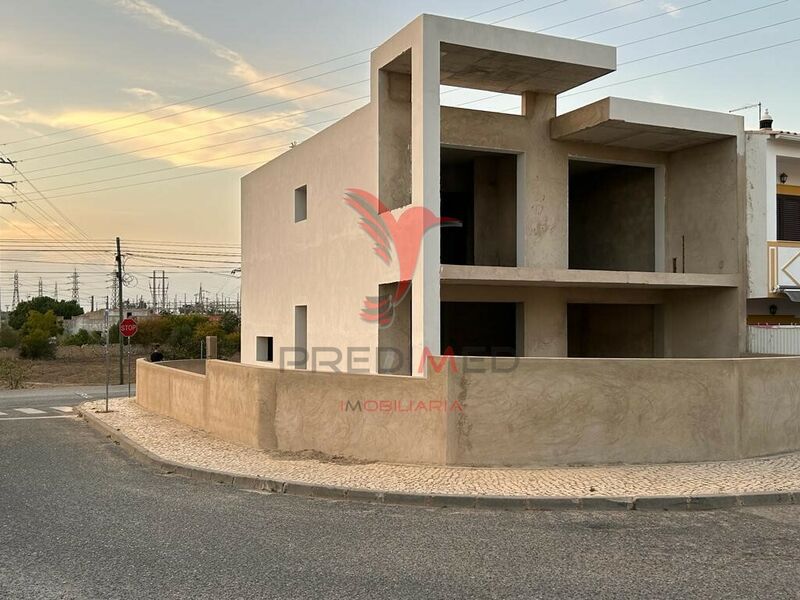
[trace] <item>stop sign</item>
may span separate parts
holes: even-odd
[[[133,336],[137,332],[138,328],[137,324],[135,320],[131,318],[126,318],[120,322],[119,328],[120,334],[124,337],[129,338]]]

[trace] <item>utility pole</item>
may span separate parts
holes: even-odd
[[[120,238],[116,237],[116,252],[117,274],[118,306],[118,311],[119,323],[121,323],[123,319],[123,286],[122,265],[122,261],[120,245]],[[123,336],[119,334],[119,382],[121,386],[124,382],[123,345]]]
[[[58,282],[55,282],[54,287],[54,294],[53,296],[55,300],[58,300],[59,297],[58,292]]]
[[[41,277],[40,276],[38,283],[38,297],[42,297],[44,296],[43,287],[43,281]]]
[[[12,201],[6,201],[0,198],[0,206],[4,205],[11,206],[12,208],[16,206],[16,202]],[[6,159],[0,158],[0,164],[8,164],[13,166],[13,162]],[[0,299],[0,326],[2,325],[3,317],[2,305],[2,301]],[[0,275],[2,274],[0,270]]]

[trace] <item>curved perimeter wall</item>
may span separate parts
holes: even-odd
[[[137,402],[145,409],[173,418],[226,440],[256,448],[296,451],[308,450],[369,460],[481,466],[517,466],[727,460],[800,450],[800,358],[696,359],[580,359],[548,358],[494,359],[456,357],[439,372],[432,370],[427,378],[286,371],[208,360],[205,375],[142,360],[137,363]]]

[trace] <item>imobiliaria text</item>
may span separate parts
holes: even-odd
[[[341,400],[340,405],[340,412],[386,413],[445,413],[456,412],[463,413],[463,407],[457,399],[449,403],[445,400],[411,400],[358,400]]]

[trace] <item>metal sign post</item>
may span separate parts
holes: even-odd
[[[105,390],[105,412],[109,412],[109,387],[110,373],[109,350],[110,327],[109,326],[109,311],[107,307],[104,311],[104,324],[105,346],[106,381]]]
[[[132,397],[131,396],[131,339],[129,336],[128,341],[128,398]]]
[[[119,323],[119,329],[120,335],[128,339],[128,397],[131,398],[131,338],[138,330],[138,326],[135,320],[129,316]]]

